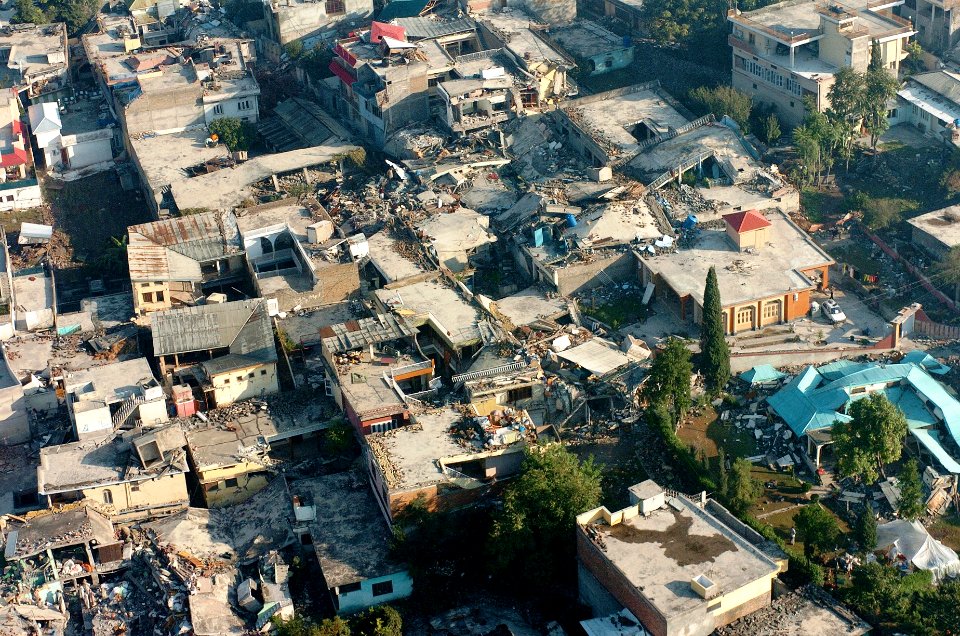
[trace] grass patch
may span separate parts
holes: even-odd
[[[581,306],[582,313],[606,324],[615,329],[641,321],[646,317],[646,309],[638,302],[636,297],[622,296],[610,302],[595,307]]]
[[[951,515],[942,517],[933,523],[928,529],[931,535],[949,547],[955,550],[960,550],[960,514],[955,513]]]
[[[805,188],[801,193],[801,207],[804,213],[811,222],[816,223],[823,223],[840,214],[843,204],[843,198],[839,193],[825,192],[818,191],[812,188]]]
[[[859,272],[866,274],[877,275],[881,274],[881,268],[877,260],[873,257],[868,249],[859,244],[849,244],[837,248],[831,249],[831,255],[837,260],[852,266]]]

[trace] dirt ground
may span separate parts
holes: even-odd
[[[55,227],[54,239],[50,248],[50,257],[54,265],[64,268],[93,261],[107,246],[112,237],[124,237],[128,226],[153,220],[148,207],[138,192],[124,192],[115,171],[109,171],[64,184],[61,190],[46,183],[44,195],[49,206],[44,215]]]

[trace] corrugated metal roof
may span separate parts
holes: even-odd
[[[417,331],[401,317],[391,314],[378,314],[375,316],[322,327],[320,333],[322,345],[329,351],[333,353],[340,353],[360,349],[369,345],[414,336]]]
[[[960,105],[960,75],[941,70],[915,75],[909,79],[945,97],[956,104]]]
[[[217,214],[209,212],[132,226],[128,230],[129,238],[127,252],[131,279],[135,281],[158,280],[200,280],[200,263],[211,261],[239,251],[237,247],[231,244],[224,235],[224,231]]]
[[[394,24],[404,27],[408,39],[413,40],[438,38],[443,36],[472,31],[476,28],[476,24],[472,19],[466,18],[445,21],[423,17],[403,17],[392,20]]]
[[[249,356],[265,361],[275,361],[277,356],[270,321],[265,303],[261,298],[220,304],[211,304],[160,311],[151,315],[151,324],[154,352],[158,356],[228,348],[231,354]]]

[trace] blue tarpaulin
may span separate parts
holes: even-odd
[[[747,371],[740,374],[739,377],[752,385],[774,382],[786,376],[771,365],[758,365]]]

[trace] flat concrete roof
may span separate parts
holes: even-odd
[[[51,277],[41,274],[34,275],[13,277],[13,289],[15,301],[17,306],[28,312],[53,308],[53,285]]]
[[[497,236],[489,230],[489,217],[467,208],[460,208],[453,212],[436,214],[417,225],[418,229],[425,234],[423,240],[434,248],[441,257],[445,254],[467,252],[497,241]]]
[[[662,142],[644,150],[629,162],[629,166],[645,183],[649,183],[666,172],[677,169],[679,164],[696,160],[701,155],[711,153],[734,183],[752,179],[757,169],[761,168],[761,164],[753,158],[735,132],[721,122],[704,125]]]
[[[461,414],[449,407],[435,411],[416,415],[416,423],[387,432],[368,435],[366,439],[384,474],[388,485],[391,489],[410,489],[448,481],[449,477],[442,472],[436,460],[442,458],[466,454],[474,451],[458,443],[449,432],[450,428],[462,418]]]
[[[563,65],[570,63],[564,55],[536,36],[528,27],[536,22],[524,12],[517,10],[504,9],[498,12],[488,12],[478,17],[481,21],[493,27],[495,32],[500,31],[506,41],[505,47],[519,59],[519,63],[529,67],[531,63],[544,62]]]
[[[242,453],[241,449],[253,448],[266,442],[277,434],[277,430],[270,415],[264,411],[257,411],[252,414],[245,414],[231,420],[230,427],[235,430],[228,430],[226,426],[213,426],[187,431],[188,447],[194,463],[198,470],[208,470],[213,468],[231,466],[246,462],[257,463],[258,453]]]
[[[727,306],[811,288],[814,283],[798,271],[834,263],[833,259],[783,213],[776,209],[763,214],[771,223],[769,243],[751,253],[738,251],[722,229],[703,229],[692,246],[652,257],[642,256],[643,265],[662,277],[671,288],[682,296],[691,296],[701,306],[706,275],[711,265],[716,268],[722,304]]]
[[[624,45],[624,38],[606,29],[594,22],[586,20],[578,20],[568,25],[553,28],[547,33],[567,51],[575,56],[582,58],[588,58],[609,52],[632,48],[632,44]]]
[[[908,223],[915,228],[923,231],[944,245],[948,249],[960,244],[960,205],[954,205],[908,219]]]
[[[225,158],[229,156],[228,150],[222,144],[209,149],[204,143],[208,135],[206,130],[195,130],[172,134],[129,139],[139,165],[147,179],[152,190],[158,193],[162,187],[167,186],[189,179],[186,169],[216,158]],[[204,207],[199,204],[185,204],[181,207]]]
[[[598,94],[564,103],[562,109],[572,121],[604,146],[613,145],[620,153],[633,154],[638,152],[641,140],[634,136],[633,130],[642,121],[648,130],[657,134],[678,128],[688,123],[686,117],[676,110],[658,88],[633,87]]]
[[[386,280],[388,284],[423,274],[429,270],[399,251],[396,246],[397,240],[391,235],[389,230],[385,229],[376,233],[367,239],[370,260],[376,269]]]
[[[539,319],[554,319],[559,318],[568,313],[568,306],[565,298],[555,294],[549,299],[543,291],[536,287],[532,286],[494,302],[497,311],[508,318],[515,326],[522,326],[527,325]]]
[[[481,338],[478,322],[480,318],[478,309],[459,295],[454,289],[439,282],[431,280],[416,283],[397,289],[379,289],[374,292],[376,296],[384,305],[402,315],[416,327],[429,323],[439,331],[440,335],[456,346],[464,346],[478,342]]]
[[[172,193],[179,207],[204,207],[210,209],[230,209],[240,204],[250,193],[249,186],[271,176],[333,161],[340,155],[359,149],[359,146],[337,142],[287,152],[260,156],[232,167],[192,178],[179,180],[172,182]]]
[[[403,404],[396,392],[383,378],[384,373],[389,373],[391,367],[424,362],[419,357],[415,358],[404,353],[389,366],[380,363],[379,356],[371,361],[368,352],[362,352],[362,362],[338,365],[337,373],[342,391],[355,411],[361,415],[371,409],[386,409],[392,406],[399,412],[403,410]]]
[[[709,603],[690,586],[695,577],[704,576],[717,586],[717,596],[728,594],[764,577],[775,575],[779,567],[714,517],[683,498],[669,497],[666,505],[646,516],[638,515],[611,526],[601,516],[587,525],[597,531],[604,545],[600,549],[608,561],[667,619],[677,616]],[[577,520],[584,528],[585,513]]]
[[[286,317],[279,320],[279,326],[294,342],[308,345],[319,344],[321,339],[320,328],[333,324],[343,323],[357,318],[348,301],[314,309],[307,312],[287,313]]]
[[[316,519],[310,523],[311,536],[326,584],[331,588],[396,573],[404,569],[390,558],[390,547],[392,536],[374,500],[367,475],[356,471],[294,481],[289,484],[290,493],[316,509]]]
[[[636,240],[661,238],[662,233],[644,199],[637,199],[632,201],[618,202],[597,205],[586,209],[578,218],[576,227],[564,229],[564,237],[575,237],[581,245],[588,245],[592,243],[607,242],[611,244],[622,243],[626,244]]]
[[[34,77],[55,76],[67,72],[67,55],[66,25],[62,23],[53,23],[22,29],[17,25],[9,25],[0,31],[0,50],[6,50],[5,62],[0,65],[0,77],[11,85],[22,85]]]
[[[95,406],[101,406],[121,401],[133,395],[141,392],[141,386],[160,386],[146,358],[137,358],[114,363],[67,373],[64,379],[67,394],[73,394],[75,402],[74,409],[83,410],[83,405],[91,403]]]
[[[818,10],[830,11],[825,5],[817,0],[788,0],[736,16],[736,22],[751,23],[783,34],[785,40],[798,36],[818,36],[821,18]],[[846,0],[842,2],[831,2],[828,6],[838,6],[848,14],[856,14],[856,25],[866,30],[864,33],[854,29],[852,36],[878,36],[897,30],[913,31],[908,25],[904,25],[885,15],[872,11],[868,7],[879,3],[868,0]]]

